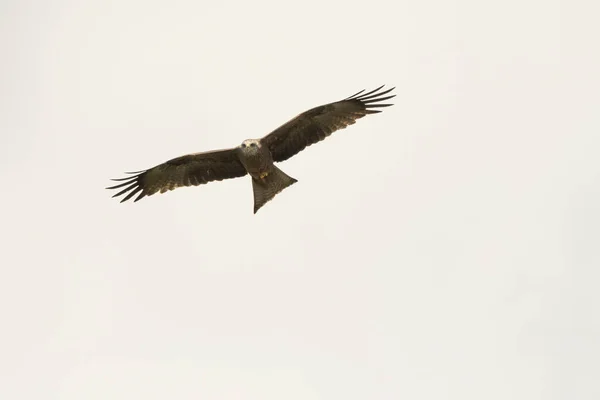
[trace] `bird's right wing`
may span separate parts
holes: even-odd
[[[130,173],[134,175],[114,180],[123,182],[117,185],[106,188],[109,189],[124,188],[112,197],[127,194],[120,202],[126,201],[138,194],[134,201],[137,201],[146,196],[173,190],[179,187],[201,185],[209,182],[245,176],[247,172],[237,156],[236,148],[191,154],[173,159],[147,170]]]

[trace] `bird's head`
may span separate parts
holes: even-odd
[[[259,140],[253,139],[246,139],[248,140],[244,140],[240,146],[242,150],[248,151],[252,151],[252,150],[256,151],[261,148],[261,145]]]

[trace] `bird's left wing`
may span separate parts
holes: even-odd
[[[201,185],[209,182],[245,176],[246,172],[237,155],[236,148],[221,150],[185,155],[171,160],[147,170],[130,173],[134,176],[112,180],[124,182],[107,188],[108,189],[124,188],[112,197],[127,194],[120,202],[126,201],[138,194],[134,201],[137,201],[146,196],[173,190],[179,187]]]
[[[271,152],[274,161],[283,161],[293,156],[312,144],[319,142],[336,131],[347,127],[366,115],[381,112],[378,108],[391,106],[393,104],[385,104],[379,103],[392,98],[396,95],[384,96],[395,88],[391,88],[381,92],[382,86],[374,90],[363,94],[364,90],[359,92],[352,96],[340,101],[319,106],[304,112],[289,121],[261,139],[261,144],[266,145]]]

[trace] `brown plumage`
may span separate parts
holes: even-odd
[[[307,147],[324,139],[336,131],[347,127],[366,115],[382,112],[376,108],[392,106],[381,102],[395,97],[395,95],[384,96],[395,88],[380,91],[382,86],[367,93],[359,92],[343,100],[316,107],[300,114],[261,139],[247,139],[239,146],[234,148],[187,155],[170,160],[147,170],[136,172],[131,176],[113,180],[122,182],[106,189],[122,189],[112,197],[125,195],[121,202],[128,200],[137,195],[134,202],[158,192],[162,193],[184,186],[195,186],[214,181],[240,177],[250,174],[253,182],[254,204],[254,213],[284,189],[298,181],[287,175],[273,164],[290,158]]]

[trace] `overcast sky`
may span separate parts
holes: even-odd
[[[0,5],[0,176],[2,180],[0,287],[0,399],[107,399],[413,400],[600,399],[600,271],[600,89],[597,15],[589,2],[514,0],[493,2],[428,0],[424,1],[149,1],[3,0]],[[298,181],[255,214],[249,177],[155,195],[136,203],[119,204],[104,187],[127,171],[141,170],[187,153],[235,146],[248,138],[260,138],[303,110],[385,84],[397,87],[393,107],[362,120],[278,166]]]

